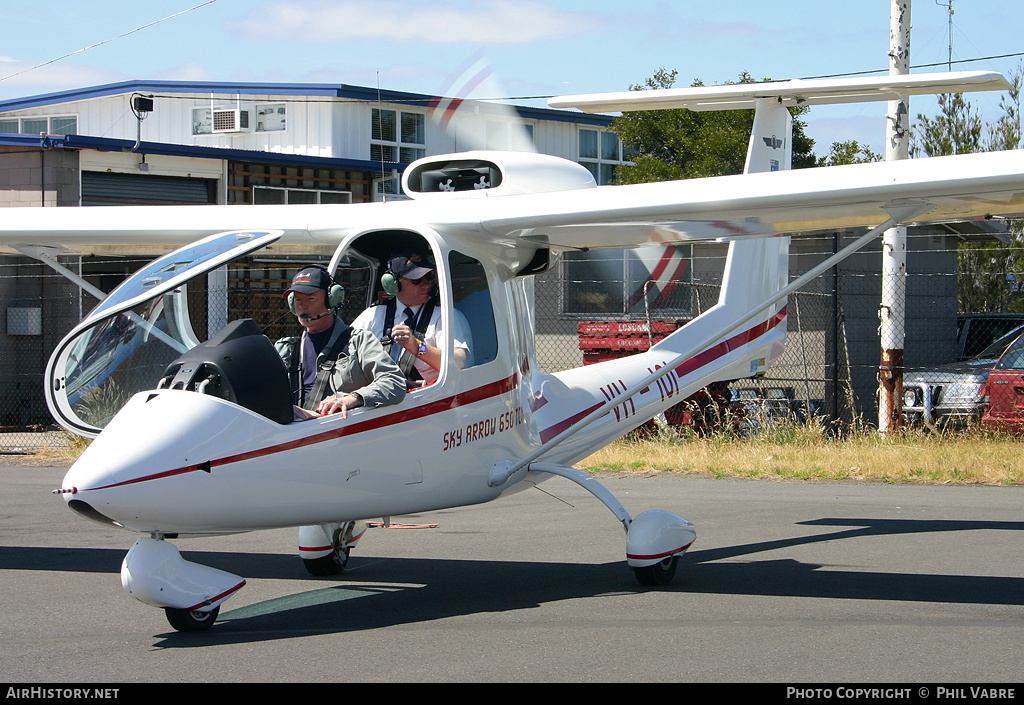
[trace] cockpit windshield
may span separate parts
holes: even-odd
[[[102,428],[135,392],[157,387],[163,368],[198,343],[188,321],[184,293],[182,289],[146,300],[127,310],[104,318],[78,336],[68,351],[64,363],[64,394],[71,413],[86,425]]]
[[[47,365],[47,403],[56,420],[70,431],[88,436],[96,435],[133,394],[156,387],[166,366],[201,342],[192,329],[188,307],[187,282],[235,258],[266,246],[281,238],[281,231],[238,231],[214,235],[162,257],[138,271],[114,290],[58,345]]]

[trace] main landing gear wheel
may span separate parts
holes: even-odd
[[[208,630],[215,622],[219,613],[219,606],[212,610],[204,612],[196,610],[179,609],[167,607],[164,608],[165,614],[171,626],[176,630],[182,632],[198,632]]]
[[[334,532],[332,543],[333,547],[332,552],[328,555],[312,559],[303,559],[307,572],[314,576],[323,577],[338,575],[344,571],[348,561],[351,548],[347,546],[342,547],[346,540],[342,532],[350,526],[346,525]]]
[[[679,556],[671,556],[658,563],[649,566],[633,568],[636,577],[641,584],[645,586],[664,586],[669,584],[673,580],[679,560]]]

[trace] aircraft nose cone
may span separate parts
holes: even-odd
[[[84,456],[73,464],[66,474],[62,483],[61,492],[67,501],[82,492],[112,485],[114,480],[107,463],[98,458]]]
[[[106,463],[100,462],[96,458],[89,459],[84,456],[69,469],[60,488],[53,493],[61,495],[70,509],[85,517],[109,525],[120,526],[122,525],[96,507],[105,505],[100,496],[102,490],[98,489],[112,484],[113,478]]]

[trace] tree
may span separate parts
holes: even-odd
[[[919,113],[912,136],[910,152],[914,156],[925,156],[929,157],[973,153],[981,151],[984,124],[980,116],[962,94],[942,94],[939,98],[940,115],[932,118]]]
[[[942,95],[939,100],[940,114],[933,118],[918,114],[911,153],[918,155],[937,156],[985,151],[1019,149],[1022,144],[1020,117],[1020,93],[1023,70],[1019,67],[1011,77],[1012,88],[1000,101],[1001,114],[998,119],[987,127],[979,114],[961,94]],[[1009,242],[965,242],[958,245],[958,311],[966,313],[1024,311],[1024,301],[1021,297],[1024,280],[1024,222],[1016,219],[1006,220]]]
[[[736,110],[699,112],[682,109],[630,112],[615,119],[611,129],[618,135],[635,166],[623,165],[616,170],[616,182],[628,184],[735,174],[742,173],[754,116],[754,110]],[[797,117],[806,113],[807,108],[790,108],[794,116],[793,137],[793,168],[816,166],[813,151],[814,141],[805,135],[805,123]],[[672,88],[678,73],[661,68],[641,86],[631,86],[631,90]],[[756,82],[745,71],[739,78],[740,83]],[[699,79],[690,84],[695,87],[704,85]]]
[[[855,140],[833,143],[827,156],[818,158],[816,166],[832,166],[873,162],[881,161],[883,157],[871,151],[869,147],[862,145]]]

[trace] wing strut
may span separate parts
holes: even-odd
[[[62,265],[50,256],[46,251],[55,249],[43,246],[29,245],[15,245],[14,248],[23,254],[47,265],[89,294],[101,301],[107,298],[107,294]],[[132,311],[126,311],[125,315],[148,333],[153,335],[180,353],[187,352],[187,347]]]
[[[101,301],[108,295],[59,263],[48,254],[47,250],[56,251],[57,248],[34,245],[21,244],[12,246],[18,251],[27,256],[40,261],[53,269],[89,294]]]
[[[872,229],[852,243],[793,281],[726,327],[708,335],[679,354],[669,363],[657,370],[613,401],[609,400],[585,417],[527,455],[515,461],[501,460],[492,465],[488,480],[489,486],[494,487],[503,485],[517,472],[525,468],[558,445],[607,413],[614,407],[628,400],[711,345],[732,333],[762,314],[763,310],[782,300],[828,269],[861,249],[888,229],[901,222],[907,222],[931,209],[931,204],[900,204],[888,209],[891,217],[880,225]]]

